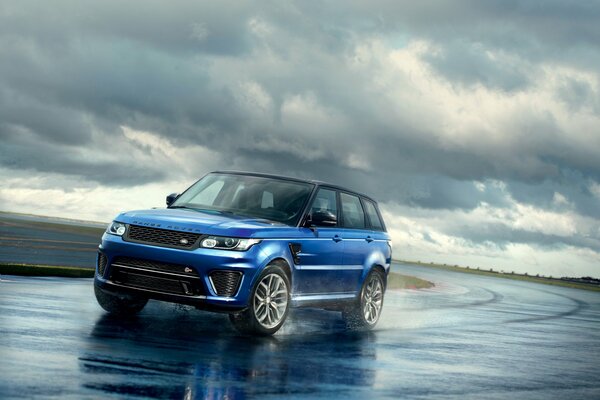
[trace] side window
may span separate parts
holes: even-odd
[[[378,214],[374,203],[368,200],[364,200],[365,210],[370,222],[371,228],[375,230],[383,231],[383,225],[380,219]]]
[[[357,196],[350,195],[345,193],[340,194],[342,209],[343,217],[342,215],[343,226],[347,228],[361,229],[365,229],[365,217],[363,209],[360,200]]]
[[[337,217],[337,209],[336,192],[333,190],[325,189],[321,188],[318,192],[315,198],[311,207],[311,213],[321,211],[328,211]]]

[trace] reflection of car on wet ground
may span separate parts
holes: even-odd
[[[180,195],[174,194],[167,197],[167,208],[126,212],[119,215],[103,235],[97,261],[95,292],[100,306],[113,313],[135,313],[141,310],[150,298],[191,305],[204,309],[229,313],[231,322],[239,331],[260,334],[273,334],[284,324],[290,306],[314,306],[341,311],[348,325],[357,328],[372,328],[380,317],[391,258],[390,241],[376,203],[370,198],[335,185],[270,175],[233,172],[216,172],[207,175]]]
[[[333,392],[350,387],[361,388],[373,387],[375,380],[375,371],[365,365],[376,361],[375,332],[348,332],[341,325],[334,335],[329,328],[319,332],[307,333],[308,327],[298,320],[298,315],[292,315],[292,324],[301,324],[298,335],[284,335],[276,337],[242,337],[214,327],[223,318],[204,314],[199,322],[196,316],[186,316],[187,310],[163,313],[164,308],[156,308],[148,314],[133,319],[106,314],[97,320],[78,359],[82,385],[104,397],[119,396],[190,399],[242,399],[284,394],[310,396],[319,393],[318,384],[328,384]],[[303,309],[295,314],[309,314],[319,325],[324,323],[324,311]],[[329,357],[325,360],[314,356],[315,353],[331,355],[340,354],[341,358]],[[156,337],[163,337],[162,347],[157,349]],[[110,354],[100,351],[109,342]]]

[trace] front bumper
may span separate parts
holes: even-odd
[[[230,312],[241,310],[247,307],[248,301],[255,278],[267,261],[266,257],[260,249],[260,244],[255,246],[244,252],[200,248],[193,250],[185,250],[141,244],[124,241],[121,237],[109,234],[104,234],[99,248],[100,254],[104,255],[106,264],[102,271],[98,271],[98,262],[96,268],[95,285],[105,291],[118,295],[140,295],[148,298],[195,306],[202,309]],[[125,257],[161,263],[177,264],[193,270],[195,278],[194,283],[198,285],[198,290],[194,289],[185,294],[168,292],[155,287],[133,286],[119,278],[122,273],[119,261]],[[241,275],[238,287],[234,294],[225,296],[218,294],[210,277],[215,271],[225,271]],[[127,272],[133,272],[132,276],[142,276],[137,274],[147,274],[161,278],[165,278],[165,282],[175,282],[180,275],[167,272],[148,271],[143,268]]]

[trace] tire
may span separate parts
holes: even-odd
[[[374,269],[368,275],[364,282],[357,300],[350,306],[343,311],[342,315],[348,329],[353,330],[368,330],[373,328],[377,323],[380,317],[383,306],[385,287],[385,275],[378,269]]]
[[[266,336],[271,335],[278,331],[284,323],[288,315],[290,302],[290,282],[288,277],[284,270],[276,264],[271,264],[260,275],[255,284],[250,295],[249,300],[248,308],[240,313],[229,314],[229,318],[233,325],[240,333],[253,335]]]
[[[132,315],[136,314],[142,310],[148,302],[148,298],[133,296],[119,297],[103,290],[96,286],[94,286],[94,292],[98,303],[103,309],[112,314],[119,315]]]

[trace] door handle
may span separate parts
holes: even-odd
[[[370,243],[371,242],[375,240],[370,236],[367,236],[365,239],[366,241]]]
[[[342,239],[339,235],[335,235],[332,239],[336,242],[338,242],[342,241]]]

